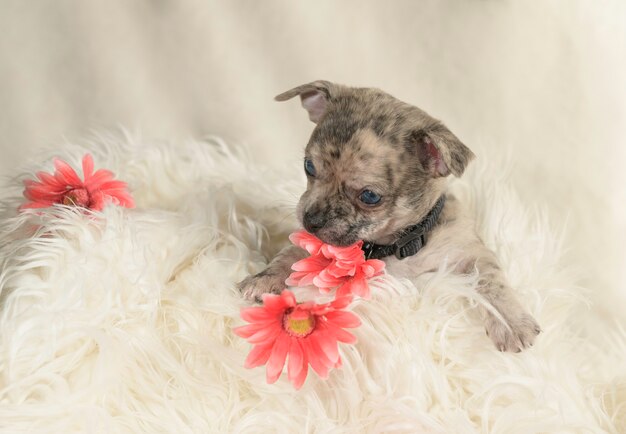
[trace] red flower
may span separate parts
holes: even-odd
[[[338,350],[338,342],[353,344],[357,339],[343,328],[357,328],[361,322],[355,314],[343,310],[351,301],[351,297],[343,297],[326,304],[317,304],[313,302],[297,303],[294,295],[290,290],[285,290],[279,295],[263,294],[263,306],[245,308],[241,310],[241,317],[252,324],[234,328],[236,334],[254,345],[245,362],[245,368],[251,368],[267,364],[266,373],[268,383],[272,384],[279,378],[288,356],[288,378],[296,389],[300,388],[305,381],[308,371],[308,364],[321,378],[327,378],[330,369],[341,366],[341,360]]]
[[[82,165],[84,180],[81,180],[75,170],[65,162],[58,159],[54,160],[55,170],[54,175],[39,171],[36,175],[39,181],[29,180],[24,181],[25,189],[23,195],[31,201],[19,207],[20,210],[31,208],[45,208],[57,204],[76,206],[99,211],[109,202],[130,208],[134,207],[134,201],[127,189],[127,183],[115,180],[113,173],[107,170],[101,169],[94,172],[94,163],[90,154],[86,154],[82,161]]]
[[[382,274],[385,265],[383,261],[373,259],[365,260],[364,253],[361,248],[364,242],[360,241],[348,247],[337,247],[325,243],[305,231],[300,231],[290,235],[290,241],[306,250],[312,255],[307,258],[300,260],[292,265],[293,272],[285,282],[290,286],[307,286],[313,284],[323,292],[328,292],[337,287],[337,297],[352,294],[358,295],[364,298],[369,298],[370,292],[366,279]]]

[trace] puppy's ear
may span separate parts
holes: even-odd
[[[446,127],[441,122],[437,122],[427,127],[414,131],[411,138],[411,142],[416,145],[420,161],[424,169],[430,172],[434,177],[446,176],[451,173],[457,177],[460,177],[469,163],[475,156],[472,151],[468,148]]]
[[[302,85],[275,96],[275,101],[286,101],[298,95],[300,96],[302,105],[307,111],[309,115],[309,119],[314,123],[318,123],[326,111],[328,103],[331,100],[335,85],[327,81],[318,80],[314,82]]]

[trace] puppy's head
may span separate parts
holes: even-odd
[[[404,103],[377,89],[347,87],[324,81],[316,81],[290,90],[277,96],[276,100],[281,101],[300,96],[303,106],[316,126],[306,147],[304,165],[309,184],[297,207],[297,215],[305,229],[325,242],[339,246],[349,245],[361,239],[381,243],[392,243],[400,230],[420,221],[428,212],[445,189],[445,177],[451,174],[459,177],[474,155],[463,143],[440,122],[416,107]]]

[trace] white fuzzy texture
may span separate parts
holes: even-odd
[[[41,213],[16,214],[21,187],[16,180],[3,190],[0,220],[0,428],[2,432],[349,433],[615,433],[626,433],[626,333],[616,325],[590,317],[584,289],[575,286],[576,275],[560,265],[561,240],[541,213],[529,213],[496,171],[479,162],[452,188],[473,207],[480,236],[496,251],[513,287],[544,329],[533,348],[519,354],[499,353],[486,336],[476,311],[475,276],[451,275],[443,268],[412,281],[387,275],[373,282],[373,300],[355,302],[353,308],[364,324],[355,331],[359,343],[340,348],[345,365],[324,382],[311,372],[301,391],[295,391],[283,375],[275,385],[266,385],[264,368],[244,369],[242,364],[251,346],[231,332],[240,323],[239,308],[246,305],[235,288],[235,282],[265,267],[267,254],[286,242],[285,235],[297,226],[292,209],[304,185],[300,167],[287,167],[283,173],[267,170],[215,139],[177,144],[148,143],[139,138],[107,136],[80,147],[69,147],[61,156],[77,167],[86,149],[93,153],[97,167],[109,168],[130,185],[138,206],[133,210],[111,207],[93,217],[61,206]],[[32,170],[51,170],[50,160]]]

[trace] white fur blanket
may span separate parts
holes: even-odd
[[[268,257],[286,242],[286,235],[297,226],[292,210],[305,183],[300,167],[287,168],[282,174],[262,168],[216,139],[172,145],[110,136],[79,147],[70,147],[60,155],[77,167],[85,150],[93,153],[97,168],[107,168],[129,183],[138,205],[134,211],[111,206],[95,217],[67,208],[17,215],[22,177],[51,168],[51,160],[42,157],[42,164],[9,183],[3,190],[0,223],[0,423],[1,432],[342,433],[571,433],[626,433],[626,339],[624,331],[588,318],[585,292],[576,286],[573,274],[559,264],[560,240],[541,213],[529,213],[498,174],[480,163],[452,187],[476,212],[478,232],[497,253],[513,287],[544,329],[533,348],[519,354],[499,353],[487,337],[476,313],[475,276],[451,275],[443,268],[413,282],[387,275],[373,282],[373,300],[354,303],[363,325],[354,331],[359,343],[341,348],[344,365],[324,381],[311,372],[301,391],[295,391],[284,376],[274,385],[266,385],[264,368],[244,369],[243,362],[251,346],[231,331],[241,323],[239,308],[246,305],[235,288],[235,282],[265,266]]]

